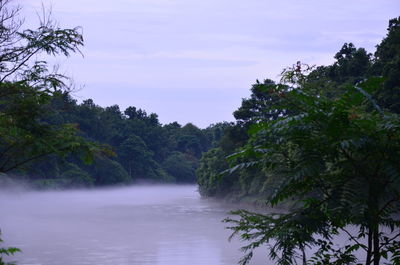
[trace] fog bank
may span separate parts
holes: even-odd
[[[65,191],[32,191],[21,189],[15,189],[11,192],[0,190],[0,225],[6,245],[22,248],[23,252],[13,257],[20,265],[93,264],[157,264],[161,265],[174,264],[193,264],[226,265],[236,264],[242,254],[238,250],[242,244],[238,241],[228,242],[229,231],[225,229],[221,220],[227,216],[228,208],[217,202],[200,198],[195,185],[137,185],[128,187]],[[257,255],[251,264],[265,264],[264,255]]]

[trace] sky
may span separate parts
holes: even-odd
[[[345,42],[351,42],[372,52],[385,35],[389,19],[400,16],[400,0],[394,0],[248,0],[62,0],[14,0],[23,7],[22,13],[28,26],[36,26],[42,6],[51,7],[53,18],[64,28],[81,26],[85,42],[82,52],[84,56],[74,55],[69,58],[58,58],[52,61],[60,65],[62,72],[72,77],[77,88],[73,95],[79,102],[92,97],[95,103],[103,107],[118,104],[123,112],[129,105],[144,109],[148,113],[157,113],[161,123],[166,124],[175,121],[184,124],[190,122],[202,128],[214,123],[234,120],[232,112],[240,106],[242,98],[249,97],[251,85],[258,79],[263,80],[267,78],[277,80],[283,68],[290,66],[299,61],[313,65],[326,65],[333,62],[333,56]]]

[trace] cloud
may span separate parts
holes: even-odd
[[[205,0],[199,1],[177,0],[83,0],[78,1],[64,0],[43,0],[45,6],[52,5],[54,16],[63,27],[82,26],[85,39],[84,59],[77,57],[62,61],[67,72],[74,76],[77,83],[85,84],[85,89],[78,93],[83,97],[93,97],[101,104],[127,104],[128,99],[133,99],[131,104],[144,105],[151,111],[157,111],[163,121],[190,120],[198,123],[217,122],[211,118],[232,119],[231,113],[240,103],[240,98],[246,96],[251,85],[257,79],[271,78],[277,80],[281,69],[299,60],[311,64],[329,64],[344,42],[352,42],[373,52],[375,46],[385,35],[388,19],[398,16],[400,8],[397,0],[376,1],[372,0],[309,0],[305,1],[291,0],[274,1],[258,0]],[[25,8],[24,12],[29,21],[33,18],[36,10],[41,10],[41,0],[16,0]],[[209,112],[203,114],[191,106],[199,106],[206,105]],[[166,107],[159,107],[164,99],[173,102]]]

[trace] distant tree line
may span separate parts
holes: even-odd
[[[38,187],[67,187],[108,185],[132,182],[136,180],[146,180],[158,182],[192,183],[196,181],[195,171],[202,154],[217,143],[222,135],[224,124],[219,124],[202,130],[190,123],[183,126],[176,122],[161,126],[157,115],[131,106],[122,112],[117,105],[103,108],[97,105],[90,98],[79,104],[70,95],[71,90],[70,79],[41,59],[43,55],[50,56],[66,56],[78,52],[83,45],[83,38],[80,27],[66,29],[60,28],[45,11],[37,29],[23,29],[23,19],[19,18],[20,7],[10,0],[0,0],[0,178],[10,177],[28,180]]]
[[[94,155],[92,164],[86,164],[77,154],[70,154],[62,156],[51,154],[35,160],[8,172],[29,180],[41,187],[56,187],[106,185],[130,183],[136,180],[146,180],[156,182],[185,183],[196,183],[195,172],[201,155],[219,141],[225,124],[218,124],[202,130],[190,123],[183,126],[175,122],[165,125],[161,125],[155,113],[148,114],[143,110],[132,106],[123,111],[116,105],[104,108],[97,105],[91,99],[85,100],[80,104],[65,91],[60,91],[51,95],[47,103],[41,105],[38,120],[42,125],[61,126],[68,124],[76,129],[79,136],[91,142],[100,144],[108,148],[108,153],[98,153]],[[9,105],[9,101],[3,103]]]

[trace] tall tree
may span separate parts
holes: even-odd
[[[233,224],[231,228],[235,234],[240,234],[242,238],[251,242],[243,248],[247,253],[240,263],[245,264],[252,258],[252,250],[262,244],[266,244],[272,241],[269,256],[280,264],[296,264],[300,258],[304,264],[357,264],[358,258],[353,254],[357,250],[364,250],[365,265],[380,265],[383,258],[394,264],[400,264],[399,240],[400,218],[400,162],[398,158],[400,154],[400,117],[396,114],[383,111],[370,96],[382,86],[382,78],[372,78],[353,87],[336,99],[331,99],[300,83],[288,91],[270,90],[269,93],[276,93],[286,102],[284,108],[295,109],[297,114],[260,123],[254,126],[251,132],[252,136],[246,148],[236,155],[249,161],[235,166],[239,168],[256,165],[268,175],[281,176],[277,190],[267,198],[267,203],[272,206],[291,198],[300,201],[300,206],[287,213],[266,215],[244,211],[235,212],[240,218],[225,220]],[[335,247],[333,241],[333,236],[340,233],[347,236],[351,244]],[[310,253],[313,247],[318,249],[311,258],[307,258],[306,253]],[[349,226],[355,228],[356,232],[348,231]]]

